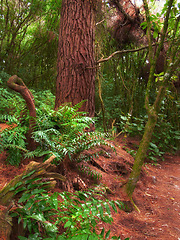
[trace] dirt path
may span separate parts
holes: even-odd
[[[118,232],[121,236],[128,237],[132,240],[152,240],[156,239],[161,240],[180,240],[180,157],[176,156],[169,156],[165,158],[165,162],[162,162],[161,165],[153,166],[149,164],[145,166],[147,170],[147,175],[139,182],[134,194],[134,199],[141,212],[139,213],[134,211],[130,213],[125,213],[121,212],[122,215],[118,216],[116,214],[113,229],[114,227],[114,232]]]

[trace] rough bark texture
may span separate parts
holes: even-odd
[[[95,35],[94,37],[95,21],[94,17],[95,15],[96,1],[85,0],[63,0],[62,4],[60,26],[59,36],[58,57],[58,65],[57,63],[58,71],[56,89],[56,94],[55,109],[57,110],[60,105],[67,102],[72,102],[72,105],[75,105],[83,100],[87,100],[82,106],[80,110],[84,111],[89,112],[89,116],[94,116],[95,106],[94,98],[95,96],[95,70],[94,47]]]
[[[0,239],[3,240],[9,240],[10,238],[10,236],[12,228],[12,218],[8,215],[8,211],[7,207],[3,206],[0,205]]]

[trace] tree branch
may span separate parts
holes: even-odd
[[[28,88],[26,86],[22,80],[18,76],[14,75],[15,76],[10,77],[8,81],[7,82],[8,87],[15,91],[20,93],[26,102],[30,117],[29,122],[29,127],[28,140],[31,148],[33,151],[36,147],[36,144],[32,138],[31,137],[32,132],[34,128],[36,125],[36,112],[33,95],[32,94]]]
[[[135,49],[131,49],[119,51],[117,51],[113,53],[108,57],[103,59],[98,60],[96,63],[97,64],[99,64],[105,62],[109,60],[113,57],[118,54],[124,54],[134,52],[136,52],[149,48],[149,45],[146,45],[146,46],[139,48]],[[160,43],[156,43],[151,45],[154,46]]]

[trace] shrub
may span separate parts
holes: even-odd
[[[95,189],[84,191],[77,191],[73,193],[67,192],[48,194],[46,189],[47,181],[43,181],[39,177],[39,179],[28,180],[27,188],[23,193],[16,206],[11,212],[11,217],[18,217],[18,223],[22,222],[23,226],[26,230],[26,237],[22,236],[18,236],[20,240],[44,239],[49,240],[62,239],[84,239],[82,240],[91,239],[108,239],[110,234],[110,230],[106,232],[104,228],[97,232],[98,229],[97,224],[101,221],[108,223],[112,223],[113,220],[111,214],[112,209],[117,213],[117,207],[121,209],[123,208],[123,204],[119,201],[110,201],[104,198],[103,194]],[[59,234],[59,228],[64,229],[60,236]],[[115,236],[111,239],[121,239]],[[19,192],[22,190],[20,189],[15,192]]]

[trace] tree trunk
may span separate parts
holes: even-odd
[[[97,1],[83,0],[63,0],[62,4],[60,26],[59,36],[58,55],[58,61],[57,65],[58,71],[56,87],[56,92],[55,109],[57,110],[62,103],[72,102],[72,105],[75,105],[83,100],[88,100],[85,101],[79,111],[85,111],[89,113],[89,116],[94,116],[95,108],[95,60],[94,56],[95,28],[95,12]]]
[[[139,179],[140,174],[146,155],[147,150],[148,150],[152,135],[153,132],[157,121],[157,116],[152,115],[148,117],[148,121],[146,124],[144,134],[137,152],[134,163],[132,171],[129,177],[128,181],[126,185],[126,192],[129,197],[130,198],[131,198],[137,183]]]

